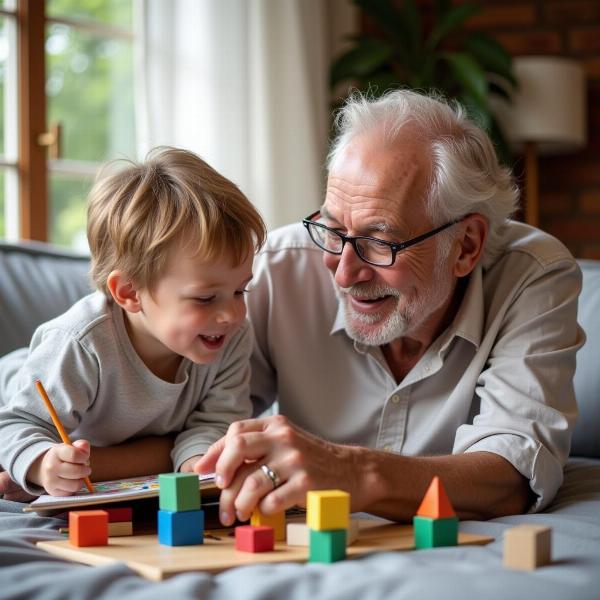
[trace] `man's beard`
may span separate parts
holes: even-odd
[[[416,296],[408,298],[396,289],[384,284],[361,283],[347,288],[341,288],[334,282],[337,295],[343,304],[346,323],[345,327],[348,334],[355,341],[370,346],[379,346],[387,344],[400,337],[411,335],[421,327],[448,300],[453,288],[453,276],[442,261],[436,263],[433,276],[428,286],[418,290]],[[389,295],[394,299],[396,306],[390,311],[389,298],[381,312],[367,314],[354,310],[348,300],[348,295],[353,295],[365,299],[374,299]],[[404,299],[404,306],[400,305]]]

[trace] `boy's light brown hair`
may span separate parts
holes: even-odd
[[[240,265],[249,254],[258,250],[265,241],[266,228],[260,215],[239,188],[216,171],[192,152],[169,147],[159,147],[150,151],[143,163],[119,161],[109,164],[109,169],[125,162],[126,167],[112,172],[102,171],[88,196],[87,235],[91,253],[91,277],[97,288],[110,298],[106,283],[110,272],[117,269],[123,270],[138,287],[151,290],[162,272],[175,242],[184,243],[192,253],[208,260],[231,256],[232,266]]]

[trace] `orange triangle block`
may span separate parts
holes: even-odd
[[[417,511],[417,515],[436,519],[452,517],[456,516],[452,506],[439,477],[435,475]]]

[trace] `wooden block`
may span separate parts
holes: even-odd
[[[262,552],[274,551],[275,533],[273,526],[263,525],[243,525],[235,528],[235,548],[240,551],[253,553]]]
[[[309,530],[306,523],[288,523],[286,527],[286,542],[288,546],[298,546],[309,547]]]
[[[159,509],[172,512],[199,510],[201,506],[198,475],[194,473],[170,473],[159,475]]]
[[[347,532],[347,539],[346,541],[348,546],[352,545],[358,538],[359,534],[359,524],[358,520],[354,519],[350,519],[349,526]]]
[[[102,546],[108,544],[108,515],[106,511],[102,510],[89,510],[85,511],[69,511],[69,542],[75,546],[79,547],[94,546]]]
[[[119,507],[117,508],[106,508],[104,509],[108,514],[109,523],[128,522],[133,522],[133,511],[131,507]]]
[[[309,529],[310,540],[309,551],[309,562],[331,563],[342,560],[346,557],[346,529],[330,530],[329,531]]]
[[[108,522],[108,533],[109,537],[114,537],[129,536],[133,535],[133,527],[131,521],[127,522]]]
[[[286,538],[286,520],[285,511],[271,515],[265,515],[256,508],[253,512],[251,516],[250,524],[256,526],[263,525],[272,527],[274,529],[275,541],[284,541]]]
[[[288,523],[286,530],[286,542],[288,546],[301,546],[308,547],[310,539],[309,530],[308,526],[304,523]],[[351,519],[348,527],[346,542],[348,547],[355,542],[359,534],[359,524],[357,520]]]
[[[158,540],[160,544],[172,546],[199,545],[204,543],[204,510],[179,511],[177,512],[162,510],[158,510]]]
[[[504,532],[504,540],[503,563],[505,567],[514,569],[525,570],[533,570],[541,566],[551,563],[551,528],[546,526],[538,525],[521,525],[509,529]]]
[[[415,548],[420,549],[448,546],[456,546],[458,543],[458,519],[454,517],[440,519],[418,516],[413,517]]]
[[[307,524],[309,529],[317,531],[327,531],[343,529],[347,529],[349,525],[350,503],[350,495],[346,492],[339,490],[321,490],[307,492]]]
[[[439,477],[435,476],[425,494],[416,514],[423,517],[429,517],[433,519],[439,519],[453,517],[457,517]]]

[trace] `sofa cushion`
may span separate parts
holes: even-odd
[[[46,244],[31,242],[19,242],[18,244],[0,243],[0,356],[20,347],[28,346],[32,335],[38,325],[64,312],[76,301],[91,290],[88,276],[89,264],[89,257],[58,250]]]
[[[578,319],[581,326],[586,333],[587,341],[577,354],[577,366],[574,381],[575,391],[580,413],[574,433],[571,450],[571,456],[600,457],[600,261],[588,260],[579,260],[583,275],[583,287],[579,302]]]

